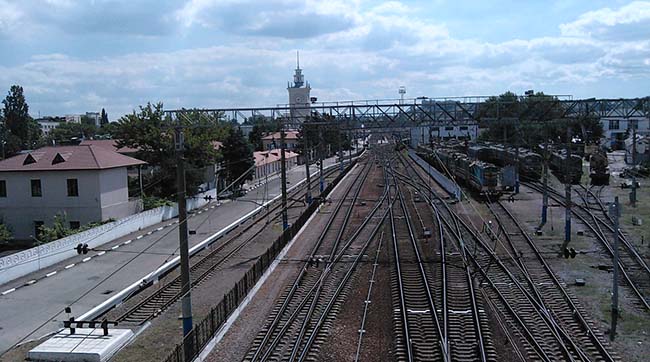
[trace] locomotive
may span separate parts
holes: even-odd
[[[498,197],[501,193],[498,188],[499,168],[492,164],[481,161],[472,161],[465,155],[452,149],[446,148],[437,148],[433,151],[424,147],[419,147],[418,152],[425,160],[433,165],[444,174],[449,174],[460,183],[464,184],[472,190],[479,194],[494,197]]]
[[[506,147],[500,144],[489,144],[476,144],[468,148],[467,152],[469,157],[492,163],[498,166],[504,167],[515,164],[519,161],[520,174],[530,179],[539,180],[542,172],[542,157],[538,154],[519,147],[518,153],[515,148],[510,147]]]
[[[597,150],[592,153],[589,160],[589,167],[590,173],[589,175],[592,185],[609,185],[609,181],[610,175],[608,165],[608,161],[607,154],[601,150]]]
[[[566,150],[555,150],[550,153],[550,162],[549,166],[557,178],[563,183],[579,184],[582,176],[582,159],[579,155],[571,154],[569,158],[567,155]]]

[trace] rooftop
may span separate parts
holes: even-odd
[[[257,166],[259,166],[281,160],[280,150],[272,150],[270,151],[258,151],[254,152],[255,164]],[[285,158],[288,159],[298,157],[297,153],[285,150]]]
[[[136,148],[126,147],[122,147],[118,148],[117,145],[118,140],[110,139],[108,140],[83,140],[79,145],[92,145],[108,149],[112,151],[117,152],[123,154],[127,154],[134,153],[140,150]]]
[[[297,140],[299,132],[297,131],[285,131],[285,140]],[[274,140],[272,139],[279,140],[281,137],[280,132],[274,132],[263,137],[262,139],[265,140]]]
[[[126,156],[109,149],[95,145],[80,145],[76,146],[45,147],[35,150],[28,153],[20,154],[4,160],[0,161],[0,172],[23,171],[47,171],[82,170],[99,170],[112,168],[133,166],[145,164],[145,162],[131,157]]]

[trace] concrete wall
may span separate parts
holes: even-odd
[[[0,285],[7,282],[77,255],[74,247],[80,243],[87,243],[91,248],[96,247],[128,234],[178,216],[177,205],[173,206],[165,206],[135,214],[101,226],[36,247],[22,251],[0,258]],[[209,202],[203,198],[209,194],[214,198],[216,194],[215,190],[210,190],[187,200],[188,211],[203,206]]]

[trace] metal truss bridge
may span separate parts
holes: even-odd
[[[307,114],[323,123],[336,124],[343,130],[379,128],[389,129],[415,127],[479,124],[485,124],[495,121],[526,122],[541,122],[559,120],[571,120],[587,118],[609,118],[626,119],[640,117],[650,117],[650,97],[627,99],[587,99],[575,100],[570,96],[521,96],[509,101],[498,100],[494,97],[477,96],[437,99],[423,97],[400,100],[376,100],[314,103],[309,106],[299,107],[284,105],[269,107],[198,109],[181,109],[164,111],[172,120],[177,119],[190,112],[218,115],[241,124],[252,119],[264,119],[270,121],[280,121],[288,128],[299,128]]]

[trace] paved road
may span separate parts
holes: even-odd
[[[129,235],[102,246],[107,252],[100,255],[96,252],[73,258],[10,283],[0,286],[1,292],[57,270],[56,274],[40,280],[32,285],[20,288],[9,294],[0,296],[0,354],[23,339],[33,339],[57,330],[67,316],[61,312],[69,304],[72,308],[73,314],[79,316],[162,265],[166,261],[178,254],[178,232],[173,219]],[[196,215],[189,219],[189,230],[197,230],[196,235],[190,235],[190,246],[194,245],[257,207],[261,203],[280,194],[280,181],[278,177],[269,180],[268,187],[263,186],[255,188],[238,200],[227,202]],[[293,185],[304,179],[305,165],[295,167],[288,172],[288,181]],[[334,158],[324,161],[325,166],[335,163]],[[89,260],[83,263],[84,257],[94,256]],[[119,249],[111,250],[114,245],[120,245]],[[317,172],[316,167],[312,165],[311,172]],[[74,267],[64,268],[74,262]],[[129,240],[133,241],[124,245]]]

